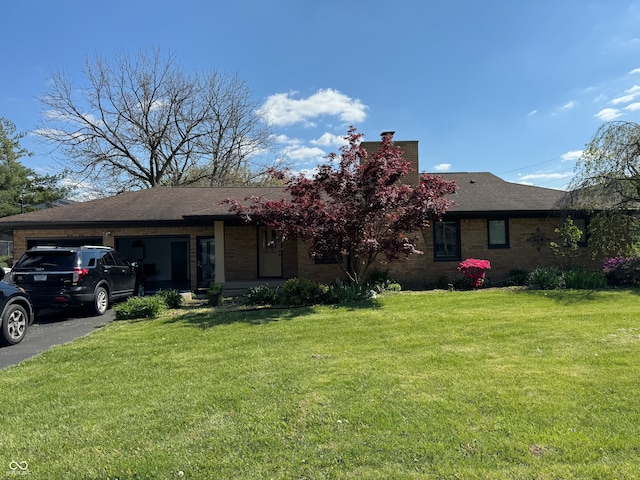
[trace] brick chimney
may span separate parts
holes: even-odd
[[[407,140],[401,141],[393,140],[394,145],[399,146],[404,153],[404,157],[411,165],[411,171],[402,179],[402,183],[414,185],[418,185],[419,181],[418,145],[418,140]],[[381,142],[377,141],[363,141],[361,144],[367,151],[371,155],[377,152],[380,148]],[[385,131],[381,133],[381,138],[389,134],[393,135],[395,131]]]

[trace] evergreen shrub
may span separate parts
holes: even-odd
[[[248,305],[275,305],[280,303],[280,292],[275,288],[271,287],[268,285],[257,285],[249,288],[244,299]]]
[[[329,293],[329,289],[326,285],[322,285],[312,280],[304,278],[293,278],[286,281],[283,286],[280,297],[280,303],[293,306],[319,304],[326,303]]]
[[[127,320],[151,318],[155,318],[156,317],[167,308],[164,298],[160,295],[152,295],[154,296],[138,297],[131,297],[125,302],[118,305],[113,308],[116,320]]]
[[[562,272],[558,267],[538,267],[529,274],[529,284],[530,288],[544,290],[551,290],[564,288],[565,284]]]

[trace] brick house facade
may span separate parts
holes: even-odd
[[[223,200],[230,198],[242,200],[252,195],[275,199],[284,197],[279,187],[157,187],[151,189],[129,192],[111,197],[7,217],[0,218],[0,228],[12,229],[14,238],[14,254],[16,258],[32,246],[47,244],[72,245],[92,243],[116,247],[126,258],[143,263],[147,280],[159,288],[204,289],[213,281],[228,285],[300,277],[310,278],[322,282],[331,282],[344,277],[337,265],[313,262],[304,244],[292,241],[279,245],[271,240],[273,233],[268,228],[242,224],[238,218],[230,214]],[[457,275],[456,266],[465,258],[480,258],[490,260],[492,267],[489,277],[493,283],[500,282],[512,268],[530,270],[538,266],[549,266],[559,263],[548,246],[566,213],[560,206],[565,192],[511,183],[485,172],[442,173],[444,179],[457,182],[457,192],[451,196],[454,204],[442,220],[421,232],[422,239],[418,247],[423,253],[377,268],[384,269],[405,288],[420,289],[432,287]],[[409,183],[418,183],[418,141],[396,141],[416,168],[402,181]],[[379,142],[363,142],[363,147],[370,151],[377,149]],[[589,261],[584,248],[583,261]]]

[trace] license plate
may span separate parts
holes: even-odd
[[[46,281],[47,279],[47,275],[45,274],[35,274],[34,277],[34,281]]]

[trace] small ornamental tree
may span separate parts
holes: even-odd
[[[580,255],[578,242],[584,233],[576,226],[574,224],[572,218],[565,218],[561,227],[555,229],[555,233],[559,234],[560,238],[560,243],[554,241],[550,242],[550,246],[555,255],[560,257],[566,259],[566,266],[568,270],[571,266],[572,259]]]
[[[256,222],[276,228],[282,238],[302,240],[310,244],[310,254],[313,258],[334,259],[352,282],[359,283],[363,282],[369,269],[381,254],[387,263],[405,256],[423,253],[416,249],[419,231],[429,225],[431,221],[440,219],[452,202],[444,197],[455,190],[455,184],[437,176],[423,175],[418,185],[409,185],[399,182],[410,170],[410,163],[403,158],[404,152],[393,144],[392,134],[384,135],[379,151],[370,157],[361,144],[361,135],[352,126],[345,138],[349,144],[342,147],[340,155],[333,153],[329,155],[329,162],[319,166],[316,173],[310,178],[300,175],[285,181],[284,190],[290,198],[273,201],[257,197],[248,198],[249,204],[245,205],[230,199],[226,200],[231,210],[242,216],[247,221]],[[271,174],[281,179],[286,179],[285,172],[272,170]]]
[[[486,274],[486,270],[491,269],[490,262],[487,260],[469,258],[461,262],[458,267],[458,271],[466,278],[468,279],[472,288],[478,288],[483,286],[484,284]]]

